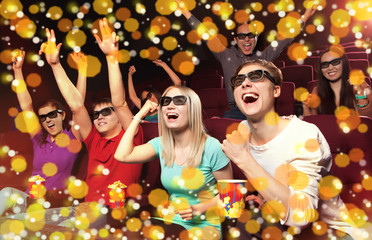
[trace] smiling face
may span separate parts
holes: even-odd
[[[97,119],[93,120],[94,125],[99,133],[103,136],[108,136],[115,135],[116,132],[121,129],[121,125],[115,111],[111,111],[111,114],[104,116],[100,113]],[[102,103],[95,106],[94,111],[99,111],[105,108],[112,107],[112,104],[108,103]]]
[[[254,38],[249,38],[247,35],[244,39],[240,39],[236,36],[235,35],[234,39],[238,47],[242,52],[244,55],[248,55],[251,54],[256,44],[256,37]],[[242,33],[246,33],[244,34],[250,33],[249,25],[248,24],[244,24],[240,26],[239,25],[237,32],[237,34]]]
[[[321,71],[324,77],[330,81],[333,82],[337,81],[341,79],[343,69],[342,65],[342,61],[339,61],[339,64],[333,63],[336,65],[331,64],[326,68],[321,68]],[[321,63],[328,62],[328,63],[335,59],[337,59],[341,57],[340,55],[334,52],[330,51],[327,51],[321,58]]]
[[[258,120],[265,116],[269,111],[275,111],[274,102],[275,104],[275,98],[279,97],[280,93],[280,86],[274,85],[265,75],[261,80],[256,82],[252,82],[246,78],[242,84],[234,89],[234,97],[237,105],[241,112],[248,118],[255,120]],[[237,74],[245,74],[255,70],[261,69],[269,72],[268,69],[258,64],[245,65]]]
[[[169,105],[165,106],[162,106],[162,114],[164,122],[167,128],[174,130],[182,130],[188,128],[189,124],[188,113],[187,101],[189,101],[189,99],[187,99],[185,103],[182,105],[175,105],[173,101],[171,101]],[[180,90],[181,89],[176,88],[172,88],[163,96],[172,97],[180,95],[183,95]]]
[[[58,112],[56,118],[52,118],[46,117],[45,121],[41,122],[42,127],[46,130],[49,135],[53,138],[63,131],[63,121],[65,117],[65,112],[61,113],[63,114],[59,113]],[[45,115],[53,111],[57,110],[57,108],[51,105],[46,105],[46,106],[39,108],[38,113],[39,117],[41,115]]]

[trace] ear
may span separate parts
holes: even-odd
[[[275,85],[274,88],[274,97],[277,98],[280,96],[281,92],[281,87],[277,85]]]
[[[237,44],[237,40],[235,36],[234,38],[233,38],[236,44]]]
[[[62,120],[64,120],[66,116],[66,112],[64,110],[62,113]]]

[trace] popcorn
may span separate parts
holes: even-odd
[[[41,198],[45,195],[46,191],[45,184],[45,179],[43,178],[39,175],[37,175],[30,177],[28,180],[29,184],[29,188],[30,198]]]
[[[108,186],[109,195],[110,199],[109,200],[110,208],[122,208],[124,207],[125,199],[125,189],[127,186],[119,181],[117,181]]]

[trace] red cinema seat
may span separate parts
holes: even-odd
[[[306,88],[307,81],[308,82],[309,82],[313,80],[313,67],[309,65],[295,65],[291,66],[285,66],[287,67],[281,69],[283,76],[283,80],[287,82],[292,82],[294,83],[296,88],[302,87]]]
[[[286,116],[290,115],[295,114],[295,100],[294,98],[295,84],[291,82],[283,82],[281,88],[281,95],[276,99],[275,106],[275,110],[279,115],[280,116]]]
[[[202,104],[203,114],[203,118],[219,117],[223,117],[224,113],[226,110],[228,105],[227,104],[226,89],[222,88],[208,88],[204,89],[198,89],[194,91],[198,94]]]

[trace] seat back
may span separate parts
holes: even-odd
[[[228,105],[227,104],[226,89],[222,88],[208,88],[204,89],[198,89],[194,91],[198,94],[202,104],[203,114],[203,118],[219,117],[223,117],[224,113],[226,110]]]
[[[292,82],[294,83],[296,88],[302,87],[306,88],[307,81],[308,82],[309,82],[313,80],[313,67],[310,65],[294,65],[290,66],[286,66],[286,67],[281,69],[283,76],[283,80],[287,82]]]
[[[283,82],[281,88],[281,94],[276,100],[275,105],[275,109],[277,113],[281,116],[286,116],[290,115],[295,114],[295,100],[294,98],[295,84],[291,82]]]
[[[372,119],[367,117],[360,117],[350,118],[344,122],[349,126],[357,129],[354,129],[349,132],[345,133],[339,126],[340,123],[334,115],[319,115],[315,116],[307,116],[303,119],[308,122],[313,123],[318,127],[325,137],[330,147],[333,158],[332,171],[333,175],[339,178],[343,184],[343,189],[340,195],[345,203],[352,203],[364,211],[371,219],[372,215],[372,209],[365,204],[372,199],[372,189],[370,184],[366,180],[366,176],[371,176],[372,172],[372,150],[371,146],[372,140]],[[367,129],[366,132],[362,129]],[[340,159],[347,159],[343,161]]]

